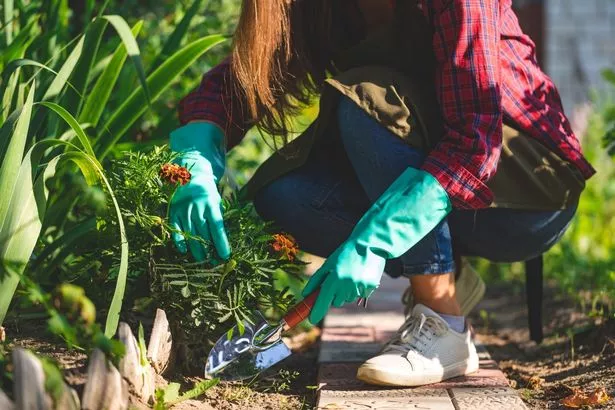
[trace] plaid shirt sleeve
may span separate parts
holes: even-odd
[[[433,46],[437,62],[436,77],[436,90],[444,120],[444,135],[439,143],[426,159],[422,168],[434,176],[447,192],[454,207],[466,209],[487,208],[493,200],[493,195],[485,183],[495,173],[501,150],[503,112],[500,85],[499,38],[499,0],[423,0],[423,8],[432,22],[434,31]]]
[[[199,86],[180,101],[178,109],[179,121],[183,125],[193,121],[207,121],[218,125],[225,133],[227,144],[227,149],[231,149],[240,142],[249,127],[246,120],[248,117],[242,109],[243,106],[232,91],[230,85],[230,57],[224,60],[205,74]]]

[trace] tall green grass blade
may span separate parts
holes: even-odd
[[[45,264],[45,269],[53,270],[52,265],[57,266],[54,262],[56,252],[64,248],[72,248],[80,239],[96,230],[97,224],[95,217],[91,217],[66,232],[61,236],[55,239],[43,249],[41,253],[37,255],[35,259],[30,266],[30,269],[34,271],[40,267],[42,262],[43,262],[52,256],[51,262]]]
[[[226,37],[219,35],[212,35],[192,42],[177,52],[169,58],[148,77],[147,81],[153,100],[157,99],[172,83],[182,73],[188,68],[203,54],[216,45],[225,41]],[[133,92],[129,97],[112,115],[105,125],[103,132],[95,142],[94,147],[99,159],[105,157],[113,147],[147,109],[148,105],[142,88]]]
[[[12,105],[14,97],[15,91],[19,78],[20,70],[18,69],[12,74],[11,74],[9,80],[5,81],[7,85],[4,91],[2,102],[2,110],[0,113],[0,124],[4,123],[5,118],[8,118],[12,109]]]
[[[76,136],[80,143],[85,153],[95,158],[95,155],[91,145],[88,137],[85,133],[81,126],[73,116],[65,109],[61,106],[55,103],[49,102],[42,102],[37,104],[39,104],[48,108],[52,110],[62,118],[70,127],[74,131]]]
[[[166,42],[162,50],[152,66],[154,69],[164,62],[169,56],[175,52],[175,50],[179,49],[193,19],[200,9],[203,0],[195,0],[173,32]]]
[[[79,116],[79,121],[82,123],[86,122],[91,124],[96,127],[100,119],[113,91],[115,85],[120,74],[127,57],[127,52],[124,43],[121,43],[114,53],[112,58],[96,82],[92,90],[89,94],[82,110]],[[143,26],[143,21],[138,21],[132,29],[132,34],[136,37],[140,32]]]
[[[117,32],[125,46],[128,53],[136,68],[137,74],[147,100],[149,104],[151,100],[145,73],[141,58],[138,44],[128,24],[122,17],[115,15],[108,16],[101,17],[110,22]]]
[[[70,82],[73,86],[75,90],[67,90],[62,100],[61,104],[67,111],[75,114],[79,113],[85,99],[85,95],[89,77],[95,62],[104,32],[107,25],[107,21],[103,19],[96,19],[87,29],[85,36],[83,51],[75,69],[71,76]]]
[[[0,229],[0,326],[3,322],[18,284],[38,239],[44,216],[45,204],[48,193],[45,183],[48,178],[55,174],[58,157],[51,160],[47,165],[42,175],[37,176],[38,166],[45,150],[52,146],[52,142],[38,143],[29,150],[21,164],[17,178],[19,183],[10,197],[10,203],[5,218],[5,222]]]
[[[14,11],[14,0],[4,0],[3,4],[4,18],[3,17],[6,44],[12,43],[13,39],[13,30],[12,23]]]
[[[115,209],[120,232],[120,264],[113,297],[110,305],[108,314],[105,325],[105,335],[111,337],[115,334],[119,323],[119,319],[126,287],[128,267],[128,261],[129,247],[124,224],[120,208],[111,186],[95,158],[78,151],[64,153],[62,156],[76,163],[84,174],[89,170],[97,172],[98,177],[109,194]]]
[[[1,231],[6,221],[6,217],[9,209],[9,205],[15,186],[21,183],[17,178],[24,154],[34,102],[34,97],[36,88],[34,83],[31,88],[25,104],[17,122],[13,133],[9,140],[9,145],[0,167],[0,197],[0,229]]]
[[[59,95],[62,90],[67,83],[81,56],[83,51],[84,37],[81,37],[75,47],[69,55],[56,76],[45,93],[42,99],[44,102],[52,99]]]
[[[17,109],[12,112],[4,122],[0,128],[0,163],[1,165],[5,156],[9,145],[11,141],[11,135],[14,131],[15,125],[19,119],[22,111],[22,109]]]
[[[36,21],[31,21],[27,26],[22,29],[19,33],[0,55],[0,66],[6,65],[9,61],[20,58],[24,55],[26,50],[36,37],[34,33],[39,30],[36,25]]]
[[[35,80],[38,75],[41,71],[47,71],[51,73],[55,76],[59,76],[60,74],[47,66],[31,59],[24,58],[11,61],[6,67],[3,72],[2,77],[4,79],[18,71],[21,67],[28,66],[32,66],[40,69],[34,74],[33,78],[26,83],[26,84],[31,82]],[[73,87],[72,83],[67,81],[65,85],[70,88],[77,92],[77,90]]]

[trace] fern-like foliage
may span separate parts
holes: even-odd
[[[177,338],[181,345],[182,363],[202,369],[203,360],[214,342],[233,325],[252,320],[254,312],[259,311],[272,318],[278,317],[292,305],[294,297],[287,289],[276,287],[274,279],[281,271],[299,278],[305,264],[295,258],[296,248],[293,238],[276,231],[259,217],[250,203],[242,202],[234,196],[224,200],[224,212],[225,226],[232,251],[231,259],[226,262],[216,260],[212,245],[200,238],[193,238],[205,243],[206,247],[212,250],[208,263],[195,263],[189,255],[182,255],[174,247],[170,238],[172,229],[166,219],[169,201],[176,187],[163,180],[159,174],[160,169],[174,158],[167,148],[160,147],[148,153],[127,153],[124,158],[113,163],[111,180],[127,224],[127,230],[131,245],[131,270],[147,277],[149,293],[146,297],[152,304],[165,310],[172,323]]]

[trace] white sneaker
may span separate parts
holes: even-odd
[[[447,379],[464,375],[477,371],[479,367],[479,360],[468,330],[462,333],[454,332],[438,314],[421,304],[416,304],[413,309],[411,314],[393,338],[384,346],[379,355],[366,361],[358,370],[357,378],[369,384],[392,386],[418,386],[440,382]]]

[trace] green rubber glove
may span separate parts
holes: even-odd
[[[357,224],[348,239],[328,258],[320,269],[310,278],[303,291],[304,298],[320,287],[320,293],[310,314],[310,321],[315,324],[323,319],[331,305],[338,307],[354,301],[360,297],[367,298],[378,287],[384,270],[386,259],[397,258],[409,250],[432,230],[447,216],[452,207],[447,193],[433,176],[424,171],[408,167],[393,183],[379,199],[374,203]]]
[[[225,260],[230,257],[230,246],[224,228],[221,197],[218,191],[217,184],[224,173],[225,163],[224,135],[221,129],[214,124],[202,122],[188,124],[174,131],[170,137],[170,147],[173,152],[178,152],[179,156],[173,161],[177,164],[187,168],[191,174],[190,183],[178,187],[171,200],[169,214],[170,223],[177,232],[173,232],[172,238],[178,250],[185,254],[189,248],[194,258],[199,262],[204,262],[207,256],[207,251],[201,242],[193,239],[186,239],[180,232],[185,232],[192,236],[199,237],[213,243],[218,255]]]

